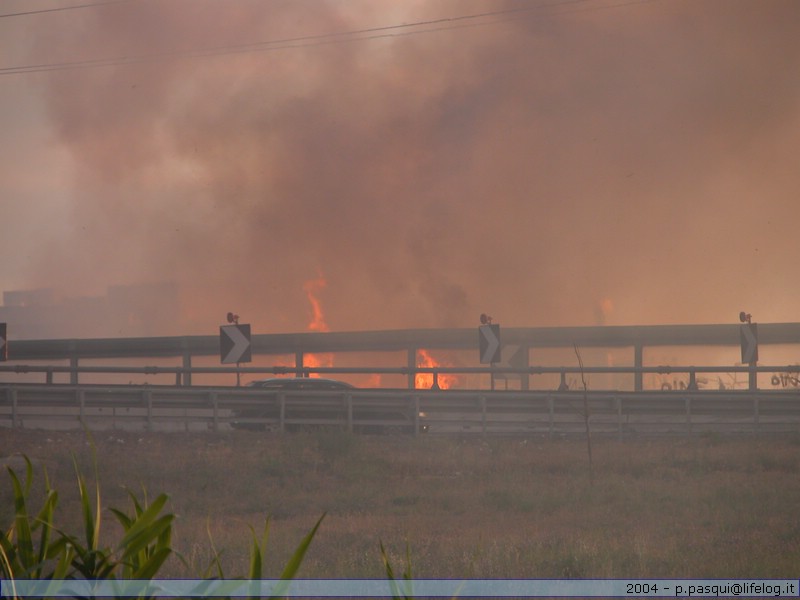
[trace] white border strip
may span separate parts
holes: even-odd
[[[726,579],[644,579],[634,580],[612,579],[465,579],[424,579],[393,581],[372,579],[218,580],[187,580],[155,579],[149,580],[88,581],[84,580],[28,580],[0,581],[0,598],[110,598],[133,597],[180,598],[230,597],[234,598],[279,596],[289,598],[385,598],[400,597],[463,598],[502,597],[526,598],[547,597],[706,597],[727,598],[740,596],[755,597],[800,597],[800,581],[769,579],[760,580]]]

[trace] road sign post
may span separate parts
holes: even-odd
[[[488,364],[493,365],[501,361],[500,324],[484,324],[479,327],[479,352],[481,364]],[[494,373],[492,370],[491,375],[491,389],[494,390]]]
[[[749,375],[749,390],[757,390],[757,374],[756,367],[758,359],[758,341],[757,324],[749,322],[740,325],[741,355],[742,363],[751,365],[751,369]]]

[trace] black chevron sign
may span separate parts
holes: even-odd
[[[747,323],[740,326],[741,352],[741,357],[742,363],[753,364],[758,361],[758,343],[757,324],[753,323]]]
[[[479,327],[479,348],[480,362],[483,364],[490,364],[499,363],[501,360],[500,324],[487,324]]]
[[[245,362],[251,362],[251,330],[249,324],[238,325],[220,326],[220,358],[222,364],[229,364]]]

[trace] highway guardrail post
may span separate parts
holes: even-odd
[[[760,429],[760,412],[759,399],[757,395],[753,400],[754,404],[754,433],[758,433]]]
[[[11,420],[12,428],[18,428],[18,405],[17,390],[14,388],[9,388],[8,393],[10,400],[12,412],[11,413]]]
[[[212,406],[213,411],[212,416],[213,430],[215,433],[219,431],[219,426],[218,403],[218,395],[214,392],[210,392],[210,402]]]
[[[691,435],[692,431],[692,425],[691,402],[691,396],[687,396],[685,400],[685,408],[687,431],[687,435]]]
[[[285,433],[285,396],[283,393],[279,393],[277,397],[278,397],[279,407],[279,433]]]
[[[634,378],[634,391],[638,392],[643,391],[643,374],[642,370],[643,364],[643,345],[639,343],[634,346],[634,365],[635,369]]]
[[[192,373],[191,369],[192,365],[192,358],[191,354],[183,354],[183,366],[184,370],[183,374],[182,385],[187,386],[192,386]]]
[[[420,421],[420,400],[418,395],[414,395],[413,399],[414,413],[414,437],[419,437]]]
[[[353,415],[352,394],[345,394],[345,401],[347,413],[347,429],[348,433],[353,433],[354,428],[353,425]]]
[[[153,431],[153,423],[152,400],[152,393],[149,389],[145,389],[142,394],[142,398],[147,410],[146,417],[146,421],[147,431]]]
[[[79,422],[84,424],[85,420],[85,391],[82,389],[77,389],[76,392],[76,398],[78,402],[79,406]]]
[[[689,390],[690,390],[694,391],[699,389],[696,380],[696,374],[694,370],[693,370],[689,372],[689,382],[687,388]]]
[[[569,387],[566,381],[566,373],[565,371],[561,371],[560,376],[560,383],[558,389],[558,391],[568,391]]]

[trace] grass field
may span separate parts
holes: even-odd
[[[173,543],[189,565],[173,559],[161,576],[201,576],[212,559],[210,533],[228,576],[246,573],[252,527],[260,535],[266,515],[272,516],[266,574],[275,577],[295,547],[323,512],[328,513],[299,573],[301,577],[383,577],[379,544],[382,540],[399,570],[409,546],[415,576],[489,578],[512,577],[733,577],[796,578],[800,564],[800,437],[706,437],[623,441],[594,439],[594,476],[589,475],[585,439],[551,441],[521,438],[352,436],[337,432],[277,435],[242,432],[227,434],[140,434],[104,431],[94,437],[104,507],[128,507],[127,489],[170,494],[169,510],[177,515]],[[56,521],[69,530],[81,526],[72,455],[89,479],[93,480],[92,448],[85,433],[1,430],[0,458],[22,452],[37,461],[37,489],[42,489],[42,465],[61,496]],[[0,476],[0,518],[6,527],[14,509],[6,473]],[[111,541],[119,534],[109,517],[104,533]]]

